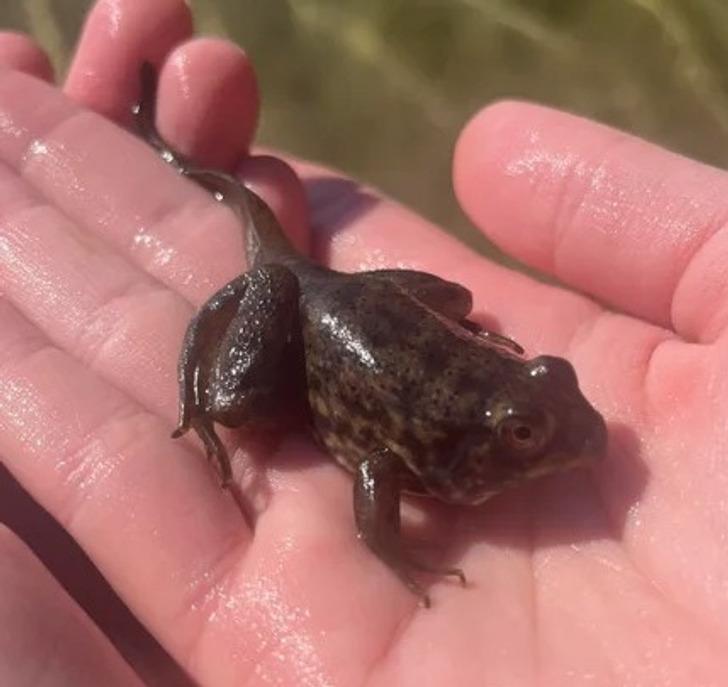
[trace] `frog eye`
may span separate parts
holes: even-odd
[[[497,429],[499,438],[503,442],[509,447],[517,451],[528,452],[535,450],[543,444],[544,440],[544,432],[542,427],[531,418],[515,415],[511,415],[500,422]]]

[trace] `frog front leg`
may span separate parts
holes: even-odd
[[[394,269],[369,271],[364,274],[391,281],[431,309],[454,321],[464,328],[496,346],[506,349],[521,356],[525,351],[518,343],[508,337],[486,329],[468,318],[472,308],[472,293],[462,285],[442,279],[434,275],[416,270]]]
[[[430,607],[430,599],[419,583],[410,576],[409,571],[413,569],[432,574],[458,577],[463,585],[466,582],[464,572],[458,568],[439,568],[431,566],[411,557],[404,551],[400,533],[400,498],[401,494],[400,469],[397,458],[385,449],[372,455],[359,464],[354,480],[354,510],[358,535],[377,556],[394,571],[406,586],[421,599],[423,606]]]
[[[215,458],[218,462],[223,486],[229,485],[232,474],[229,457],[215,431],[214,422],[229,427],[238,427],[250,421],[273,416],[279,399],[287,384],[292,383],[286,372],[290,367],[290,357],[296,355],[294,344],[298,322],[298,281],[291,271],[282,265],[266,264],[233,280],[210,298],[191,321],[185,335],[178,368],[180,395],[179,423],[172,437],[178,437],[193,428],[204,443],[209,459]]]

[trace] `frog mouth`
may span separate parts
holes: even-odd
[[[538,463],[527,469],[524,473],[524,478],[529,479],[535,478],[561,472],[566,472],[579,467],[586,467],[590,462],[591,456],[580,454],[570,455],[563,454],[555,456],[550,461]]]
[[[594,431],[587,435],[578,450],[564,450],[556,451],[552,457],[548,460],[536,463],[525,470],[524,475],[529,479],[548,474],[568,471],[577,468],[586,466],[604,457],[607,449],[607,432],[606,425],[599,415],[599,422],[596,423]]]

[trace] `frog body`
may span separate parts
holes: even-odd
[[[427,273],[410,270],[383,270],[346,274],[317,265],[295,252],[267,204],[232,177],[217,171],[198,169],[164,143],[153,128],[154,77],[148,70],[143,75],[143,98],[135,113],[142,133],[176,169],[214,192],[237,212],[247,229],[246,244],[250,268],[211,297],[189,324],[179,362],[180,418],[175,437],[193,428],[219,464],[224,484],[232,478],[229,457],[215,431],[215,423],[236,428],[273,418],[283,395],[303,399],[316,438],[339,463],[354,474],[354,509],[358,535],[428,606],[430,600],[411,573],[416,570],[465,578],[461,570],[433,568],[405,552],[400,537],[399,507],[401,493],[425,495],[458,505],[477,505],[506,488],[543,474],[590,463],[605,453],[607,435],[604,420],[582,395],[573,368],[566,360],[546,355],[527,360],[520,345],[469,320],[473,297],[466,288]]]

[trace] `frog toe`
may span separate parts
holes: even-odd
[[[456,577],[463,587],[467,586],[467,579],[463,570],[455,567],[445,568],[434,567],[417,560],[411,559],[408,562],[412,568],[425,573],[437,576],[450,577]]]
[[[171,438],[176,439],[181,437],[188,432],[190,428],[189,426],[180,424],[175,428],[171,434]]]
[[[467,586],[467,579],[462,569],[458,568],[442,568],[431,566],[415,559],[407,558],[399,558],[398,563],[390,562],[390,566],[394,569],[398,576],[409,590],[414,594],[419,597],[421,605],[425,608],[431,608],[431,601],[429,595],[425,592],[423,587],[410,576],[408,570],[414,570],[435,576],[452,577],[458,578],[459,582],[463,587]]]
[[[220,439],[214,429],[213,423],[205,418],[196,418],[192,421],[191,426],[196,432],[202,441],[205,447],[208,461],[217,463],[222,487],[226,488],[230,486],[232,481],[232,472],[231,463],[228,452]],[[191,427],[180,427],[171,435],[176,438],[185,433]]]

